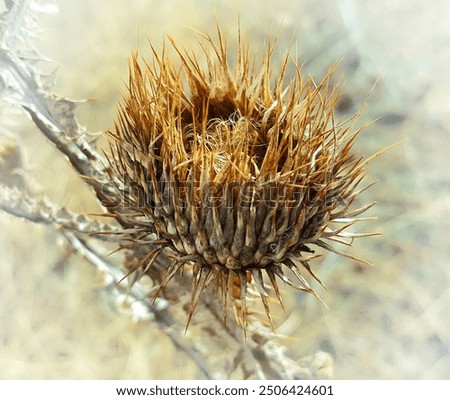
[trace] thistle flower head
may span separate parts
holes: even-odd
[[[335,122],[334,114],[338,91],[330,85],[330,74],[320,83],[302,76],[301,68],[287,54],[281,62],[278,75],[273,77],[272,64],[273,47],[269,46],[260,64],[253,62],[248,47],[240,38],[235,63],[230,64],[225,41],[219,30],[217,40],[201,35],[205,67],[193,53],[183,50],[171,39],[175,57],[171,57],[165,49],[160,53],[153,49],[153,62],[141,65],[136,55],[131,59],[128,92],[120,109],[115,131],[110,133],[111,151],[108,157],[113,196],[108,192],[103,193],[106,199],[120,198],[120,203],[111,200],[108,211],[122,223],[124,237],[145,250],[133,270],[152,271],[152,265],[162,250],[170,251],[172,261],[158,283],[160,293],[179,272],[188,269],[192,272],[192,303],[190,319],[203,289],[215,281],[227,309],[227,301],[239,302],[244,326],[246,322],[248,286],[256,287],[269,318],[269,293],[274,293],[281,303],[279,281],[295,288],[316,295],[302,275],[307,272],[320,282],[309,265],[316,247],[346,255],[331,245],[336,242],[348,243],[355,237],[369,235],[350,233],[346,231],[371,204],[354,210],[353,204],[361,190],[356,189],[364,175],[364,160],[355,156],[352,147],[359,131],[348,124]]]

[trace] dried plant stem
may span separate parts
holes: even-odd
[[[116,226],[103,223],[98,220],[93,219],[85,215],[74,213],[64,208],[59,208],[53,204],[47,198],[37,199],[35,195],[30,194],[23,190],[20,190],[14,187],[7,187],[0,184],[0,209],[18,217],[26,219],[32,222],[44,224],[52,224],[60,227],[66,230],[74,231],[81,234],[96,234],[96,238],[108,241],[119,242],[119,237],[114,234],[117,230]],[[100,236],[99,233],[105,233]]]
[[[28,113],[42,133],[67,157],[74,168],[83,177],[89,177],[91,186],[100,188],[107,178],[100,155],[95,149],[92,143],[87,140],[85,135],[85,128],[79,125],[73,112],[78,103],[64,98],[60,98],[46,91],[45,87],[48,83],[49,78],[40,74],[37,68],[37,62],[41,57],[33,46],[33,38],[37,33],[37,27],[32,25],[37,17],[31,10],[30,0],[24,0],[15,2],[7,2],[7,11],[1,15],[0,48],[0,82],[9,89],[2,93],[2,99],[11,103],[22,106]]]

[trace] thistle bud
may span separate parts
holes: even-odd
[[[158,284],[157,297],[177,274],[188,269],[192,274],[192,303],[189,321],[204,287],[214,283],[223,299],[225,311],[229,301],[239,302],[245,327],[249,284],[257,290],[270,320],[269,299],[273,294],[281,303],[279,281],[300,290],[316,295],[304,277],[305,271],[320,283],[310,264],[317,248],[349,256],[333,246],[337,241],[348,245],[355,237],[371,235],[350,233],[346,231],[372,204],[359,208],[352,207],[360,192],[357,188],[364,176],[365,160],[356,156],[352,147],[359,132],[350,124],[336,122],[334,115],[338,92],[330,83],[331,72],[319,83],[305,77],[288,53],[281,62],[278,75],[273,79],[272,63],[273,47],[269,46],[260,64],[252,62],[248,47],[240,38],[235,64],[230,64],[225,41],[219,29],[217,40],[203,35],[201,49],[207,65],[203,69],[200,58],[182,49],[172,40],[176,63],[165,49],[160,53],[153,49],[153,62],[141,64],[135,54],[130,62],[128,91],[120,108],[114,132],[110,132],[111,151],[108,157],[111,186],[103,195],[110,213],[122,224],[124,236],[135,246],[141,247],[139,260],[129,271],[141,270],[151,275],[153,264],[162,251],[168,252],[171,260]]]

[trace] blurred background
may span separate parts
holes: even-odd
[[[77,116],[93,135],[112,128],[118,100],[127,78],[127,61],[132,51],[139,48],[142,55],[150,54],[148,40],[158,49],[167,34],[188,48],[196,43],[189,27],[214,33],[216,19],[227,36],[231,50],[236,37],[238,13],[243,33],[248,34],[255,54],[260,54],[269,36],[277,36],[277,57],[290,47],[305,71],[318,79],[339,59],[335,81],[345,84],[337,114],[343,117],[353,115],[369,100],[359,124],[374,121],[358,139],[358,152],[367,156],[394,143],[400,143],[367,166],[367,182],[379,181],[363,195],[362,201],[377,201],[377,205],[367,213],[378,220],[361,223],[357,230],[383,232],[382,236],[357,240],[351,253],[370,261],[373,268],[329,254],[313,265],[328,289],[313,285],[330,309],[326,309],[314,299],[287,289],[288,309],[276,321],[292,356],[302,357],[323,349],[334,357],[336,379],[450,379],[450,165],[450,81],[447,76],[450,59],[450,3],[446,0],[396,0],[340,0],[216,1],[93,0],[89,2],[63,0],[55,2],[60,12],[38,18],[42,30],[36,42],[41,54],[51,61],[41,67],[49,72],[57,68],[54,91],[64,97],[88,100],[78,107]],[[182,354],[178,354],[162,333],[147,321],[136,321],[110,307],[94,270],[61,241],[53,228],[32,224],[0,212],[0,379],[194,379],[199,376],[193,364]],[[22,151],[14,156],[32,178],[34,190],[79,213],[99,212],[93,195],[70,169],[65,159],[50,145],[22,113],[1,104],[0,137],[15,137]]]

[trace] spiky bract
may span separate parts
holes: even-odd
[[[135,55],[130,63],[129,91],[120,110],[108,158],[114,195],[120,194],[120,202],[109,204],[109,211],[122,223],[124,235],[134,244],[147,247],[148,251],[133,269],[151,270],[152,264],[162,249],[169,248],[173,259],[159,283],[158,294],[179,271],[189,268],[192,272],[192,313],[202,290],[213,280],[219,286],[226,307],[227,299],[234,298],[232,287],[236,284],[244,326],[247,311],[246,300],[249,283],[258,289],[269,319],[268,289],[269,285],[281,302],[277,279],[306,292],[314,293],[302,275],[302,268],[318,280],[308,261],[314,257],[311,245],[339,253],[328,241],[344,242],[365,234],[353,234],[345,231],[370,205],[357,209],[350,209],[359,192],[356,188],[363,177],[364,161],[351,151],[358,132],[351,126],[335,122],[333,112],[336,102],[336,90],[330,86],[330,74],[320,83],[302,77],[301,68],[292,61],[289,54],[282,60],[277,77],[271,77],[273,49],[270,45],[260,64],[252,63],[248,48],[240,39],[234,68],[230,66],[225,42],[219,30],[217,42],[209,36],[200,36],[206,66],[202,67],[201,60],[188,51],[183,51],[171,40],[177,64],[165,49],[160,55],[153,48],[153,62],[142,66]],[[287,83],[288,68],[293,70]]]

